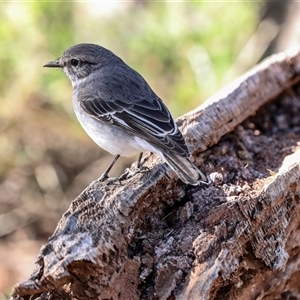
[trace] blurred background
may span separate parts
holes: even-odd
[[[242,74],[266,56],[299,44],[300,30],[300,4],[288,1],[276,2],[261,1],[219,2],[151,2],[143,1],[121,2],[23,2],[7,1],[0,4],[0,192],[0,299],[5,299],[10,294],[12,286],[18,282],[26,280],[33,270],[35,257],[41,247],[52,234],[58,221],[73,199],[92,181],[100,176],[112,158],[94,144],[82,129],[75,118],[71,101],[72,89],[70,82],[61,70],[43,69],[43,63],[60,57],[64,50],[77,43],[92,42],[110,49],[143,75],[155,91],[166,103],[176,118],[198,106],[220,88]],[[110,175],[118,175],[132,162],[127,159],[121,159]]]

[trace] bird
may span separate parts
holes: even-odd
[[[190,154],[182,134],[168,108],[152,89],[142,76],[111,51],[99,45],[88,43],[82,43],[71,47],[65,51],[59,59],[46,63],[43,67],[56,68],[61,68],[70,80],[73,88],[73,104],[76,117],[85,131],[98,146],[115,156],[110,164],[100,178],[102,180],[109,178],[108,174],[120,156],[132,156],[138,154],[137,170],[141,169],[143,152],[148,151],[158,154],[175,172],[185,184],[196,186],[200,183],[209,183],[207,178],[190,160]]]

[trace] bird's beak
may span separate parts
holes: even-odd
[[[44,67],[55,68],[63,68],[63,66],[60,61],[61,60],[55,60],[57,61],[52,61],[45,64],[44,63]]]

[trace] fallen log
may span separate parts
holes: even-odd
[[[224,89],[193,111],[178,119],[178,123],[185,137],[195,162],[212,180],[212,185],[194,187],[183,184],[172,170],[155,155],[147,154],[144,163],[150,170],[127,179],[105,182],[94,181],[74,200],[59,222],[55,231],[38,255],[35,269],[28,280],[15,286],[11,299],[229,299],[273,299],[273,295],[300,298],[300,202],[300,84],[300,50],[272,56]]]

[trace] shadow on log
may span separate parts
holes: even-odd
[[[225,299],[282,299],[300,299],[300,166],[300,58],[300,52],[276,55],[266,60],[195,110],[182,117],[178,121],[196,163],[212,180],[212,185],[194,187],[183,184],[165,163],[156,156],[148,154],[145,165],[152,171],[125,180],[103,183],[95,181],[73,201],[46,245],[42,247],[36,262],[36,269],[28,280],[15,286],[11,299]]]

